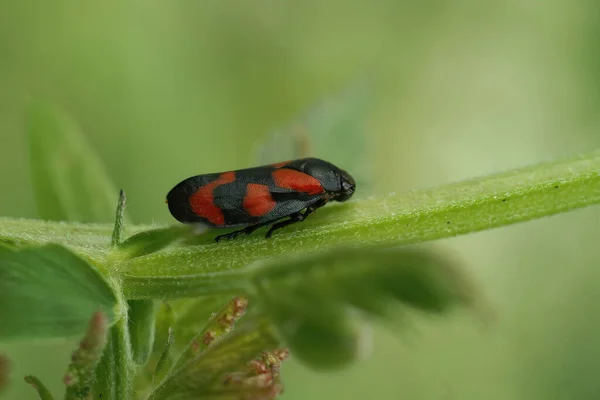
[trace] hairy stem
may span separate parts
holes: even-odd
[[[125,293],[143,293],[138,289],[142,283],[158,293],[161,286],[172,293],[178,288],[178,296],[195,295],[210,290],[214,280],[220,282],[222,272],[236,270],[260,259],[313,252],[335,246],[395,246],[422,242],[504,226],[600,203],[600,150],[580,157],[545,164],[432,189],[405,194],[361,200],[324,210],[306,225],[294,227],[268,240],[263,239],[260,231],[249,237],[232,242],[183,247],[141,257],[123,263],[120,268]]]
[[[194,245],[174,246],[127,260],[120,260],[109,267],[111,273],[119,274],[126,298],[149,298],[184,297],[226,291],[238,292],[244,288],[244,275],[234,276],[226,274],[263,259],[309,253],[337,246],[395,246],[422,242],[485,230],[552,215],[600,203],[600,149],[583,155],[430,189],[351,201],[347,203],[327,206],[301,224],[289,227],[268,240],[263,239],[263,230],[231,242],[215,243],[212,239],[216,233],[210,231],[197,237]],[[0,242],[21,244],[32,243],[59,242],[94,261],[104,262],[110,248],[112,227],[101,225],[87,225],[8,219],[0,219]],[[149,227],[130,227],[128,232],[137,233]]]
[[[133,397],[133,377],[135,365],[133,361],[127,322],[126,316],[118,321],[110,330],[108,334],[108,340],[106,348],[100,363],[97,369],[97,378],[94,388],[95,395],[99,398],[113,400],[131,400]]]

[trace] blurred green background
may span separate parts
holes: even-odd
[[[361,80],[368,81],[372,88],[363,132],[370,146],[365,157],[372,171],[372,193],[398,192],[450,182],[589,150],[600,145],[600,3],[595,0],[493,0],[413,1],[375,0],[368,2],[299,0],[159,1],[148,0],[85,2],[72,0],[0,2],[0,191],[0,216],[36,217],[23,119],[28,100],[46,100],[64,109],[77,120],[90,143],[96,148],[117,186],[127,190],[131,215],[137,223],[172,222],[163,198],[173,184],[189,175],[255,165],[258,146],[273,131],[290,125],[314,105]],[[600,333],[599,210],[595,207],[534,222],[443,241],[439,245],[458,254],[481,282],[496,310],[496,326],[484,332],[462,317],[413,325],[400,337],[375,326],[373,354],[349,369],[333,373],[314,373],[292,361],[284,365],[285,399],[571,399],[600,399]],[[37,374],[56,394],[60,393],[61,379],[76,341],[1,346],[16,366],[7,399],[36,399],[34,393],[22,380],[23,374]],[[340,139],[335,152],[353,151]]]

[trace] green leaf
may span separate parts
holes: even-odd
[[[111,238],[114,228],[114,224],[89,224],[73,222],[60,222],[0,217],[0,243],[4,243],[14,247],[18,247],[30,245],[40,245],[54,243],[58,243],[99,264],[104,263],[111,250]],[[149,225],[127,225],[124,229],[124,235],[132,235],[155,228]]]
[[[374,245],[395,246],[422,242],[490,229],[572,210],[600,203],[600,150],[580,156],[427,190],[352,201],[339,205],[328,205],[304,222],[285,228],[266,241],[262,235],[265,231],[259,230],[251,236],[238,238],[234,241],[176,248],[127,261],[119,268],[124,280],[123,289],[127,298],[163,297],[167,293],[170,298],[194,296],[213,293],[234,292],[244,288],[243,274],[234,280],[220,273],[239,269],[253,262],[272,257],[306,254],[337,246],[360,247]],[[216,234],[209,232],[202,237],[209,237]]]
[[[0,340],[63,337],[83,334],[86,330],[90,316],[97,311],[105,312],[111,324],[116,318],[117,296],[109,284],[94,266],[65,248],[58,245],[46,245],[38,247],[28,247],[17,250],[0,247],[0,322]]]
[[[361,335],[357,325],[351,319],[340,303],[332,302],[328,299],[308,290],[303,291],[299,288],[293,293],[287,292],[284,297],[275,298],[280,292],[273,291],[272,296],[262,293],[261,298],[264,310],[274,322],[285,344],[296,358],[315,369],[332,369],[345,366],[356,360],[360,351]]]
[[[370,104],[369,92],[367,86],[363,83],[353,85],[340,93],[324,100],[286,127],[272,133],[268,139],[259,149],[257,160],[261,164],[266,164],[311,156],[324,159],[351,173],[360,189],[356,197],[364,196],[369,193],[370,171],[368,148],[369,136],[364,127]]]
[[[148,359],[144,365],[138,365],[138,371],[135,378],[134,387],[134,392],[137,393],[137,398],[146,398],[156,383],[160,382],[172,364],[172,355],[178,351],[173,347],[176,342],[173,334],[174,314],[171,304],[164,302],[155,305],[155,317],[153,322],[154,330],[154,338]],[[162,374],[158,380],[156,377],[159,363],[161,364],[159,374]],[[164,351],[166,359],[162,360]],[[132,352],[134,352],[133,347],[134,346],[132,342]],[[168,349],[165,348],[168,342]],[[131,333],[132,338],[135,333]]]
[[[110,222],[114,220],[114,205],[118,191],[107,175],[99,158],[88,144],[75,122],[64,114],[48,106],[38,105],[30,109],[27,121],[33,187],[40,217],[44,219],[85,222]]]
[[[174,355],[179,352],[175,347],[177,342],[174,333],[174,325],[175,313],[170,303],[162,302],[156,313],[155,322],[155,336],[152,350],[149,358],[141,371],[137,374],[134,391],[138,394],[138,398],[146,398],[156,384],[160,383],[169,371],[174,361]],[[185,302],[185,300],[180,300],[180,302]]]
[[[154,371],[152,375],[152,381],[157,383],[163,380],[163,379],[171,368],[173,364],[173,357],[172,350],[174,342],[173,330],[170,327],[168,330],[168,334],[166,343],[157,361]]]
[[[175,321],[175,313],[171,304],[166,302],[162,302],[156,314],[155,323],[155,340],[152,355],[156,362],[162,353],[163,352],[165,343],[169,340],[170,330],[173,329]],[[151,367],[152,360],[148,363]],[[183,302],[187,300],[179,300]]]
[[[194,233],[194,227],[184,224],[173,226],[143,231],[136,234],[130,237],[119,245],[115,251],[115,256],[120,259],[130,259],[154,253],[161,250],[170,245],[177,240],[188,238]]]
[[[350,307],[356,308],[368,317],[391,321],[408,309],[418,310],[433,314],[442,314],[460,306],[472,307],[478,304],[479,298],[475,286],[457,266],[435,253],[418,249],[399,248],[386,250],[370,249],[339,249],[315,255],[285,260],[275,259],[257,267],[254,273],[254,281],[257,288],[256,296],[264,313],[271,317],[285,342],[295,356],[313,368],[333,368],[346,365],[357,357],[361,340],[360,330],[349,314]]]

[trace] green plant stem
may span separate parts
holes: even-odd
[[[194,297],[217,294],[221,295],[229,293],[233,295],[237,295],[247,293],[251,290],[246,280],[248,276],[246,271],[239,270],[219,273],[186,275],[183,281],[181,276],[166,276],[151,278],[125,275],[122,283],[124,297],[128,299],[155,299],[159,298],[165,300],[187,297]]]
[[[96,378],[93,384],[93,393],[96,398],[100,398],[104,400],[118,400],[116,396],[115,387],[112,383],[115,381],[116,371],[115,355],[114,350],[114,343],[112,339],[112,332],[109,331],[107,340],[107,344],[99,364],[96,369]]]
[[[31,219],[0,217],[0,243],[4,242],[17,245],[38,245],[52,243],[58,243],[98,263],[104,263],[111,249],[111,236],[114,229],[114,224],[88,224],[73,222],[60,222]],[[131,235],[154,228],[154,226],[146,225],[127,225],[124,229],[124,236]]]
[[[38,378],[34,376],[28,375],[30,376],[25,376],[25,381],[31,385],[38,393],[40,400],[53,400],[53,397],[50,392]]]
[[[176,246],[115,264],[109,268],[122,279],[124,293],[128,298],[185,297],[243,288],[243,284],[222,273],[239,269],[256,261],[268,258],[305,254],[337,246],[395,246],[428,241],[499,227],[552,215],[600,203],[600,149],[583,155],[430,189],[352,201],[342,204],[328,205],[302,223],[286,228],[267,241],[263,236],[263,230],[231,242],[215,243],[211,241],[214,231],[199,236],[207,243],[194,246]],[[32,243],[59,242],[92,259],[104,260],[110,247],[111,226],[56,223],[9,219],[0,219],[0,241],[12,243]],[[132,227],[129,232],[139,232],[149,227]]]
[[[102,395],[102,399],[117,400],[131,400],[133,397],[133,386],[132,386],[134,370],[135,366],[133,361],[127,322],[127,316],[125,316],[112,326],[109,332],[107,345],[100,363],[97,368],[97,381],[95,385],[95,396]]]
[[[134,369],[135,367],[133,362],[127,323],[127,318],[122,318],[111,328],[110,337],[113,344],[114,359],[116,368],[116,374],[114,382],[116,398],[120,400],[128,400],[132,399],[133,393],[133,385],[132,387]]]
[[[504,226],[600,203],[600,150],[580,157],[518,170],[423,191],[416,191],[402,196],[394,195],[357,201],[325,210],[304,226],[295,226],[269,240],[263,238],[260,231],[251,236],[237,241],[179,248],[133,259],[121,265],[120,271],[124,280],[124,291],[129,292],[128,285],[138,285],[136,281],[142,280],[150,287],[162,286],[171,288],[182,287],[185,281],[196,280],[197,286],[211,285],[211,273],[237,269],[264,258],[312,252],[338,245],[357,246],[375,245],[396,246],[428,241]],[[192,292],[196,294],[205,289],[195,287]]]

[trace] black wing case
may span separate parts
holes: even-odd
[[[205,218],[203,218],[192,211],[189,201],[190,197],[202,187],[216,180],[220,177],[219,173],[199,175],[183,180],[171,189],[167,195],[167,202],[169,210],[175,219],[183,223],[192,223],[199,222],[213,225]]]

